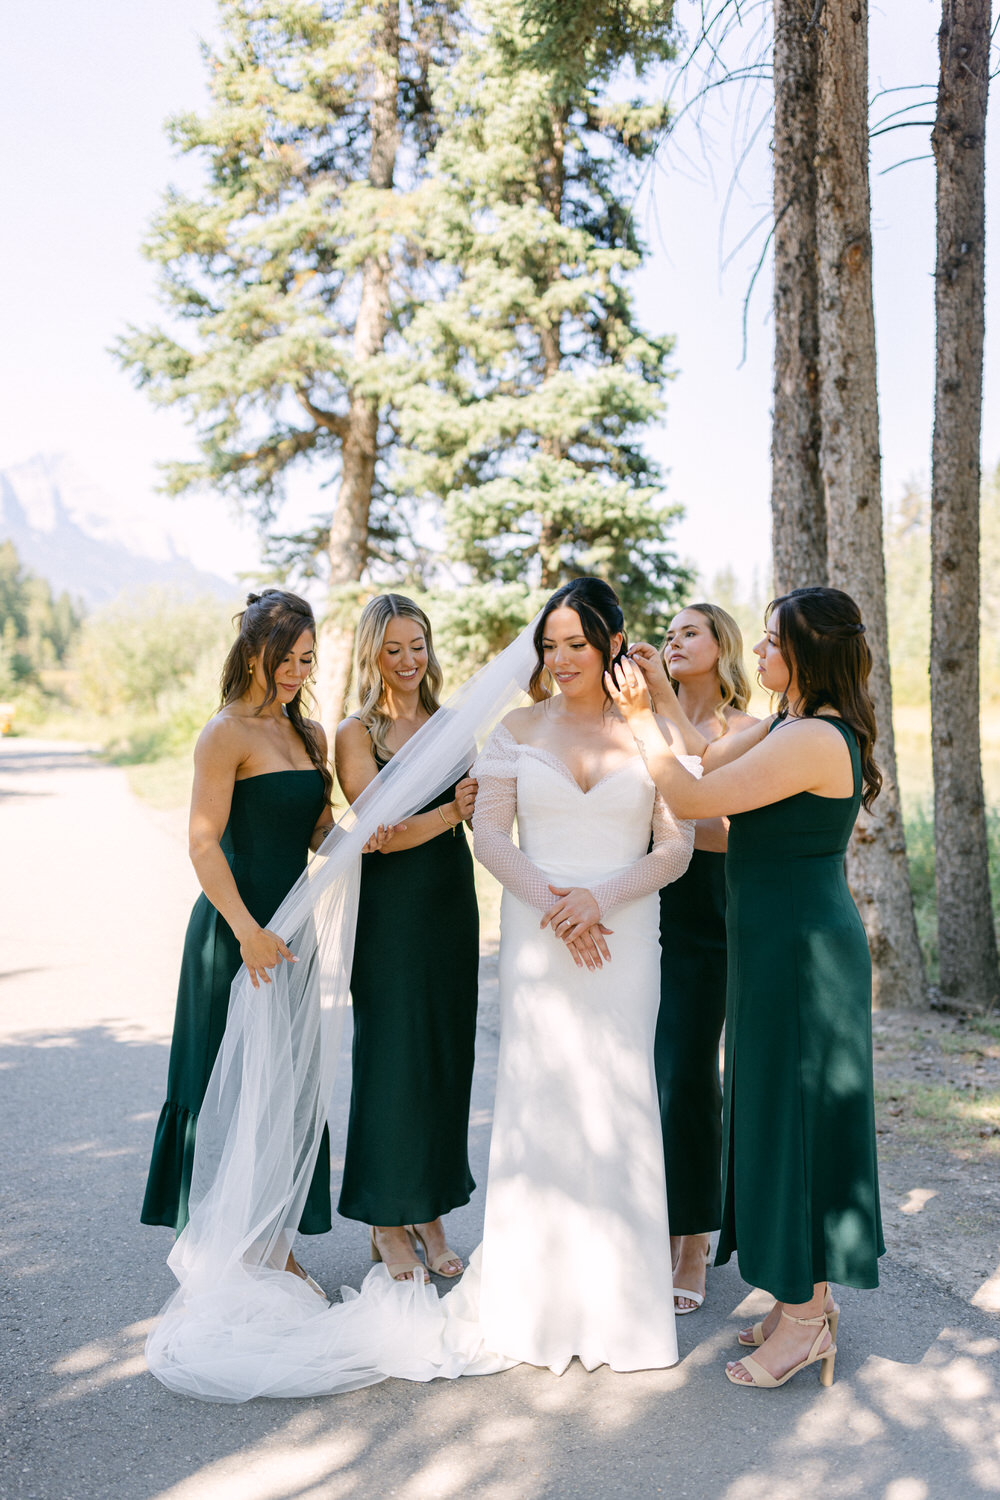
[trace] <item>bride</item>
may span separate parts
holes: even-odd
[[[623,617],[613,589],[584,578],[557,590],[530,631],[461,689],[364,792],[272,921],[300,962],[278,967],[265,1005],[238,975],[226,1035],[200,1120],[190,1222],[169,1258],[180,1285],[146,1346],[150,1369],[172,1390],[229,1402],[259,1395],[310,1395],[350,1389],[393,1375],[418,1380],[495,1371],[523,1361],[562,1371],[575,1354],[587,1365],[626,1370],[666,1366],[677,1360],[662,1146],[653,1065],[653,1039],[659,990],[657,890],[682,874],[690,858],[694,825],[675,820],[658,797],[629,731],[604,693],[604,672],[626,646]],[[501,1041],[483,1240],[461,1284],[442,1299],[420,1281],[396,1282],[377,1266],[357,1293],[328,1308],[283,1268],[327,1112],[338,1020],[346,1003],[356,907],[358,855],[372,825],[398,822],[449,784],[468,747],[526,683],[537,702],[513,712],[491,733],[472,771],[480,783],[474,830],[476,855],[504,884],[500,959]]]
[[[677,1359],[663,1155],[652,1045],[659,999],[658,890],[681,876],[690,861],[694,825],[677,821],[658,797],[626,725],[605,696],[603,671],[626,647],[622,611],[611,587],[589,577],[565,585],[550,598],[533,632],[538,661],[529,687],[536,696],[547,674],[559,693],[508,714],[473,768],[479,784],[474,830],[476,856],[504,884],[500,953],[500,1047],[482,1251],[479,1321],[486,1347],[561,1373],[575,1354],[590,1369],[605,1362],[617,1371],[668,1366]],[[519,846],[510,836],[516,814]]]

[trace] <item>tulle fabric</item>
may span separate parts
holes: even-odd
[[[467,681],[393,759],[341,820],[270,922],[298,958],[271,971],[272,983],[254,991],[244,968],[233,982],[227,1028],[199,1117],[188,1222],[168,1259],[179,1285],[146,1344],[150,1371],[173,1391],[212,1401],[241,1401],[257,1396],[297,1396],[351,1390],[395,1374],[422,1379],[503,1368],[507,1362],[478,1349],[474,1338],[476,1271],[444,1301],[419,1282],[394,1282],[380,1265],[367,1276],[362,1295],[329,1307],[304,1283],[284,1271],[308,1188],[330,1102],[351,973],[362,847],[380,825],[403,821],[466,773],[497,720],[521,699],[535,662],[532,622],[500,656]]]

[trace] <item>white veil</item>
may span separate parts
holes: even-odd
[[[461,1372],[442,1340],[440,1304],[433,1288],[369,1276],[364,1297],[328,1307],[304,1282],[283,1270],[299,1222],[328,1112],[351,973],[362,847],[379,825],[403,821],[466,773],[487,734],[524,692],[535,661],[533,621],[505,651],[461,686],[356,800],[268,924],[281,934],[299,961],[277,965],[270,985],[254,989],[244,968],[233,981],[227,1027],[198,1120],[189,1219],[168,1260],[180,1284],[146,1343],[149,1369],[170,1389],[213,1401],[241,1401],[257,1395],[309,1395],[352,1389],[397,1373],[418,1379]]]

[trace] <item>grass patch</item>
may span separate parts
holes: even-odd
[[[905,808],[905,828],[910,878],[918,934],[927,967],[928,977],[933,984],[938,978],[938,949],[935,874],[935,849],[933,816],[929,802],[924,801]],[[1000,807],[988,805],[986,813],[990,882],[994,913],[1000,913]]]
[[[883,1132],[891,1136],[893,1145],[919,1145],[927,1147],[943,1147],[962,1156],[1000,1161],[1000,1091],[973,1085],[967,1088],[919,1083],[906,1080],[876,1081],[875,1096],[877,1121]]]
[[[190,800],[193,766],[190,752],[145,763],[124,763],[129,786],[133,793],[157,809],[171,811],[187,806]]]

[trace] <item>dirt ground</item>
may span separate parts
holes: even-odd
[[[893,1257],[906,1265],[933,1275],[951,1291],[985,1310],[1000,1311],[1000,1016],[977,1021],[933,1010],[881,1011],[874,1016],[876,1107],[885,1236]]]

